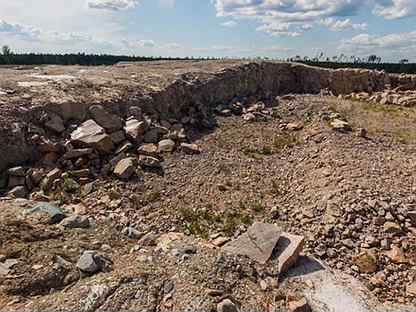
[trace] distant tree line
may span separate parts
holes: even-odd
[[[185,57],[181,58],[173,57],[158,57],[130,56],[102,54],[87,54],[83,53],[73,54],[29,53],[13,53],[9,46],[6,45],[2,47],[0,55],[0,65],[40,65],[44,64],[63,65],[85,65],[89,66],[102,65],[113,65],[120,62],[153,61],[162,60],[191,60],[218,59],[220,58],[203,58]],[[302,57],[298,55],[287,59],[287,61],[300,62],[309,65],[335,69],[344,68],[359,68],[377,70],[384,70],[390,73],[399,73],[416,74],[416,63],[409,63],[409,59],[402,59],[395,63],[390,63],[382,62],[382,58],[374,54],[367,56],[369,57],[349,56],[342,54],[330,57],[321,52],[311,59],[309,56]],[[258,57],[254,59],[270,60],[266,57]],[[229,59],[226,57],[220,59]],[[246,60],[251,58],[243,58]]]
[[[83,53],[73,54],[29,53],[13,53],[8,46],[3,46],[0,56],[0,65],[40,65],[44,64],[65,65],[92,65],[90,66],[99,65],[112,65],[121,62],[153,61],[158,60],[190,60],[196,58],[190,57],[179,58],[173,57],[154,57],[132,56],[101,54],[87,54]],[[210,59],[209,57],[204,59]]]

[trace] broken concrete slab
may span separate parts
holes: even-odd
[[[93,148],[99,152],[104,153],[109,153],[114,148],[113,143],[110,136],[105,132],[104,128],[97,124],[94,120],[90,119],[81,124],[76,130],[72,132],[71,137],[71,142],[76,146],[83,147],[87,147]]]
[[[223,251],[232,254],[243,255],[264,265],[269,260],[276,245],[280,238],[281,232],[275,225],[271,224],[256,222],[243,234],[236,239],[228,243],[223,247]]]

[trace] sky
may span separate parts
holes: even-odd
[[[416,0],[0,0],[0,45],[8,44],[15,52],[92,53],[102,53],[155,56],[236,57],[266,57],[283,59],[297,55],[313,57],[322,54],[329,57],[340,55],[365,57],[371,54],[376,54],[386,61],[396,61],[403,59],[416,62]]]

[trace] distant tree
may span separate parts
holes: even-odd
[[[11,58],[13,53],[8,45],[4,45],[1,50],[2,52],[2,57],[4,61],[5,64],[10,64],[11,62]]]
[[[409,60],[407,59],[401,59],[399,62],[399,64],[408,64],[409,62]]]
[[[378,56],[374,54],[367,57],[369,58],[367,59],[368,63],[374,63],[378,60]]]

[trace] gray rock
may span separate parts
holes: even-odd
[[[76,129],[71,135],[71,142],[74,146],[85,147],[89,147],[103,153],[109,153],[114,148],[113,143],[110,136],[106,134],[104,128],[99,125],[93,120],[87,120]]]
[[[228,253],[240,255],[244,255],[260,263],[265,264],[269,260],[282,232],[275,226],[276,225],[256,222],[252,226],[248,228],[247,232],[241,235],[235,240],[228,243],[223,247],[223,250]]]
[[[87,273],[92,274],[97,272],[102,268],[99,257],[95,251],[85,251],[79,259],[76,265],[81,271]]]
[[[225,299],[218,303],[217,308],[217,312],[238,312],[239,310],[235,304],[229,299]]]
[[[158,145],[158,148],[159,152],[164,153],[169,153],[173,152],[173,151],[175,147],[175,143],[173,140],[169,139],[164,139],[166,140],[161,140]]]
[[[58,133],[62,133],[65,129],[65,126],[62,118],[59,116],[55,114],[50,114],[48,119],[45,123],[44,125],[47,129]]]
[[[84,216],[76,215],[72,216],[71,216],[64,219],[60,222],[60,225],[66,228],[74,229],[75,228],[88,228],[90,227],[90,223],[88,217]]]
[[[20,167],[16,167],[8,169],[7,174],[8,172],[9,176],[24,177],[25,177],[26,171],[24,167],[18,166]]]
[[[52,204],[44,202],[40,202],[32,208],[25,211],[25,215],[31,215],[36,214],[47,217],[46,218],[46,223],[50,224],[54,224],[58,223],[64,219],[65,215],[60,208]]]
[[[115,167],[114,172],[115,175],[119,178],[123,180],[127,180],[134,174],[136,166],[135,165],[137,162],[136,158],[130,157],[129,158],[125,158],[119,161]]]
[[[90,113],[92,117],[95,121],[98,124],[110,133],[115,132],[122,129],[123,125],[123,122],[121,118],[114,114],[110,113],[104,109],[104,107],[100,105],[94,105],[89,108]]]
[[[11,189],[8,193],[8,196],[16,198],[25,198],[28,196],[28,192],[25,186],[15,186],[15,187]]]

